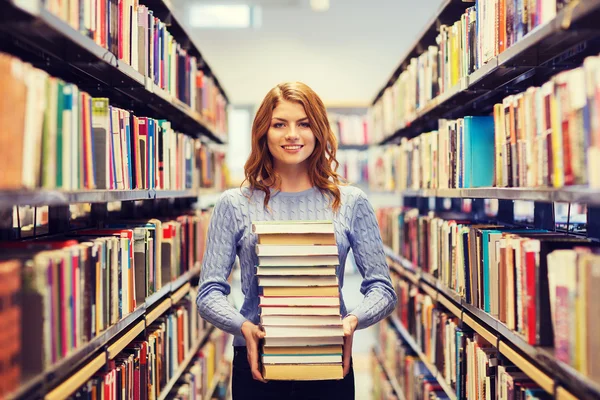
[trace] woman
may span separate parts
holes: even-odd
[[[381,320],[391,313],[397,301],[391,282],[375,214],[364,193],[358,189],[350,186],[341,186],[339,176],[336,172],[336,139],[330,128],[323,103],[313,90],[300,82],[279,84],[267,94],[257,113],[252,126],[252,151],[244,169],[249,188],[227,190],[216,204],[210,224],[197,301],[200,315],[218,328],[234,335],[234,353],[232,387],[234,400],[249,399],[324,398],[354,399],[354,380],[351,363],[352,338],[355,330],[365,328]],[[256,237],[252,232],[252,220],[333,220],[340,264],[337,270],[340,288],[343,284],[344,266],[348,252],[352,248],[358,269],[363,277],[361,291],[365,296],[361,304],[349,314],[341,298],[341,309],[345,337],[343,355],[344,379],[337,381],[310,381],[306,382],[264,381],[259,366],[258,342],[265,336],[259,326],[259,289],[254,272],[258,261],[255,251]],[[240,259],[242,288],[244,295],[244,301],[239,313],[226,299],[231,290],[227,280],[237,255]]]

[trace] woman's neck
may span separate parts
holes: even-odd
[[[280,184],[277,189],[282,192],[300,192],[309,189],[313,186],[306,168],[297,168],[300,166],[296,165],[294,166],[277,166],[276,171],[280,179]]]

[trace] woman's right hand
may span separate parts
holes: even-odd
[[[264,383],[268,382],[263,377],[259,367],[259,341],[265,337],[265,332],[261,330],[258,326],[249,321],[245,321],[241,328],[242,333],[245,339],[247,350],[247,356],[248,362],[251,368],[252,375],[254,379]]]

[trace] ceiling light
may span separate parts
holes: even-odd
[[[310,0],[310,4],[313,11],[319,12],[323,12],[328,10],[330,5],[328,0]]]

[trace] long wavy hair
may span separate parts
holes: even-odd
[[[251,153],[245,165],[245,179],[242,185],[247,181],[251,189],[265,192],[264,205],[266,209],[271,196],[270,188],[280,188],[280,178],[274,169],[273,158],[268,148],[267,136],[271,123],[273,111],[282,100],[300,103],[306,112],[311,128],[316,140],[315,149],[308,159],[308,172],[312,185],[316,187],[324,194],[330,197],[332,209],[336,211],[340,208],[341,198],[339,185],[343,184],[340,176],[336,171],[339,165],[336,158],[337,140],[331,129],[324,104],[317,94],[308,86],[300,82],[286,82],[276,86],[268,92],[258,110],[254,119],[252,127],[252,143]]]

